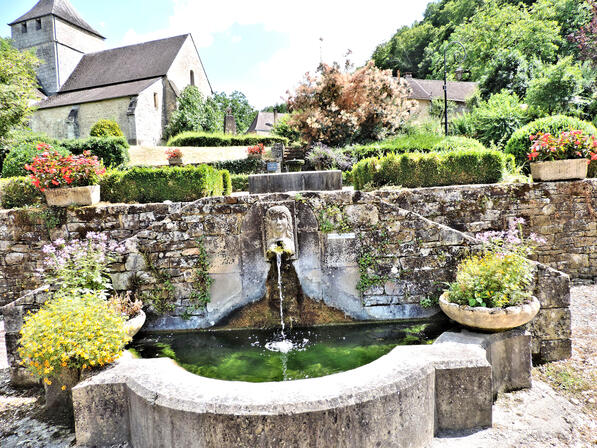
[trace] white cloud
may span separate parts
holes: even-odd
[[[288,45],[247,71],[240,71],[234,85],[220,84],[217,79],[209,78],[216,90],[240,90],[247,94],[252,104],[261,107],[278,101],[288,88],[294,87],[306,72],[315,70],[320,58],[320,38],[323,38],[323,58],[324,62],[341,61],[348,48],[352,51],[351,60],[359,65],[368,59],[377,45],[390,37],[399,26],[411,24],[415,20],[420,19],[428,0],[370,0],[366,1],[346,0],[304,0],[300,2],[286,2],[270,0],[255,2],[243,0],[231,0],[224,2],[199,2],[195,0],[173,0],[174,11],[168,22],[168,27],[148,34],[138,35],[132,30],[127,32],[121,44],[126,44],[155,39],[192,31],[196,43],[200,49],[212,45],[216,33],[227,32],[233,24],[250,25],[260,24],[268,31],[283,33],[288,36]],[[229,59],[233,59],[234,55],[225,55]]]

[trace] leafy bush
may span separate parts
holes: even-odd
[[[129,153],[129,145],[127,141],[124,137],[91,137],[87,139],[67,140],[58,143],[63,147],[75,155],[79,155],[88,150],[91,154],[97,156],[103,162],[104,166],[113,168],[124,165],[129,162],[130,158]]]
[[[340,146],[355,143],[379,140],[395,133],[408,118],[410,109],[414,106],[414,102],[407,99],[408,89],[405,79],[394,79],[390,70],[381,70],[375,67],[373,61],[369,61],[366,65],[351,73],[342,71],[338,64],[330,65],[320,63],[318,76],[305,75],[305,79],[288,102],[290,108],[293,112],[289,120],[289,126],[299,130],[303,139],[309,144],[320,142],[332,146]]]
[[[103,119],[95,123],[92,127],[90,131],[90,137],[122,137],[123,134],[117,122],[111,120]]]
[[[14,130],[4,137],[0,137],[0,172],[1,174],[4,159],[7,156],[11,149],[24,143],[34,144],[35,147],[40,143],[44,143],[57,147],[58,141],[43,134],[39,134],[24,130]]]
[[[231,177],[232,187],[234,192],[244,192],[248,191],[248,175],[242,174],[232,174]]]
[[[196,200],[203,197],[220,195],[224,192],[223,177],[220,171],[206,165],[199,166],[171,167],[150,168],[146,167],[136,167],[126,171],[111,171],[100,182],[102,200],[115,203],[123,202],[128,203],[141,203],[162,202],[168,200],[175,202],[187,202]]]
[[[352,147],[352,155],[357,160],[361,160],[370,157],[382,156],[388,153],[429,152],[433,150],[434,146],[443,140],[443,136],[435,134],[414,134],[410,135],[400,135],[380,142],[362,146],[356,146]]]
[[[452,151],[464,149],[474,149],[481,150],[485,149],[484,145],[478,141],[474,139],[465,137],[457,136],[449,136],[433,146],[432,150],[435,152],[442,151]]]
[[[214,132],[223,128],[224,112],[220,110],[217,101],[212,97],[205,98],[197,87],[190,85],[183,90],[178,100],[177,110],[173,112],[169,122],[165,130],[165,137],[171,137],[186,131],[199,131]]]
[[[29,178],[21,177],[13,177],[0,184],[1,192],[1,206],[6,209],[17,208],[38,204],[42,202],[42,196],[35,186],[34,186]]]
[[[262,159],[254,158],[247,158],[245,159],[233,160],[229,160],[219,161],[208,163],[208,165],[220,170],[228,170],[232,174],[252,174],[262,172],[264,168],[264,162]]]
[[[288,140],[284,137],[272,136],[261,136],[256,134],[236,135],[217,133],[193,132],[184,132],[168,139],[167,146],[198,147],[217,147],[240,146],[250,146],[262,143],[269,146],[275,143],[279,143],[288,144]]]
[[[554,135],[558,135],[565,131],[580,130],[589,135],[597,135],[597,128],[590,123],[577,118],[560,115],[556,115],[538,119],[515,131],[509,140],[504,150],[505,152],[514,156],[517,164],[528,167],[528,155],[532,142],[529,136],[541,133],[549,133]]]
[[[272,130],[272,134],[281,137],[287,138],[290,143],[299,142],[300,140],[300,132],[297,128],[293,127],[290,123],[291,116],[288,114],[283,116],[275,123]]]
[[[12,148],[5,159],[3,164],[2,177],[19,177],[26,176],[29,174],[25,167],[25,165],[33,162],[34,158],[40,154],[40,151],[37,146],[44,145],[44,142],[35,141],[37,142],[24,142]],[[56,146],[54,150],[63,156],[67,156],[71,154],[70,151],[60,146]]]
[[[64,369],[83,369],[112,362],[121,354],[125,345],[130,339],[126,334],[123,317],[110,308],[102,293],[97,291],[70,290],[61,292],[43,306],[37,313],[26,316],[21,332],[20,346],[18,352],[28,370],[35,376],[44,379],[45,384],[51,384],[51,378],[57,376]]]
[[[466,113],[452,120],[452,128],[455,133],[475,138],[488,147],[493,144],[501,146],[506,143],[514,131],[529,121],[530,117],[521,104],[517,96],[508,92],[504,92],[491,96],[488,101],[483,101],[475,108],[470,113]]]
[[[355,189],[375,188],[387,185],[393,185],[411,188],[448,185],[494,183],[501,180],[504,172],[512,166],[511,158],[498,151],[486,149],[482,150],[460,150],[438,153],[429,153],[389,154],[383,157],[365,159],[356,164],[352,172],[352,179]]]
[[[351,156],[346,153],[348,152],[340,148],[332,148],[320,143],[318,143],[309,149],[305,159],[317,170],[339,169],[343,171],[347,171],[351,170],[354,163],[354,161]]]
[[[232,186],[231,175],[229,171],[225,170],[221,170],[220,172],[222,177],[222,181],[223,189],[222,193],[225,197],[226,196],[230,195],[232,192]]]

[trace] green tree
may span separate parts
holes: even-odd
[[[548,65],[543,68],[540,75],[531,81],[527,90],[526,102],[530,105],[539,109],[550,115],[557,113],[569,113],[575,106],[573,102],[576,96],[580,93],[583,86],[583,80],[581,68],[572,60],[572,57],[565,57],[556,64],[552,65]]]
[[[221,131],[223,126],[223,114],[220,109],[218,103],[211,97],[205,98],[196,86],[187,86],[182,92],[178,101],[177,110],[173,112],[165,131],[165,137],[168,138],[185,131],[199,131],[214,132]]]
[[[11,129],[25,124],[33,111],[32,103],[36,100],[36,89],[38,85],[36,78],[35,70],[39,63],[38,59],[29,52],[21,52],[12,46],[11,40],[0,38],[0,139],[5,137]]]
[[[528,62],[526,58],[517,50],[513,50],[501,49],[488,64],[480,80],[479,85],[480,92],[483,98],[487,99],[492,95],[500,92],[505,89],[517,94],[520,98],[524,98],[529,82],[532,77],[534,70],[534,64]]]
[[[233,91],[229,96],[224,92],[216,93],[214,96],[214,100],[223,116],[228,111],[226,110],[230,109],[235,118],[236,125],[238,133],[245,133],[253,121],[257,111],[250,105],[248,100],[242,92],[238,91]]]

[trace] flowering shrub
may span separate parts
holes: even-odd
[[[97,184],[100,177],[105,173],[105,169],[96,156],[90,156],[90,152],[86,151],[80,156],[74,156],[72,155],[64,156],[55,151],[46,143],[40,143],[36,149],[42,153],[35,157],[32,163],[25,165],[25,169],[32,172],[31,178],[35,186],[42,192],[49,188],[57,188],[67,186],[85,186]]]
[[[116,312],[126,317],[127,319],[135,317],[141,311],[143,306],[143,302],[136,297],[131,297],[131,293],[132,292],[128,291],[124,294],[116,294],[111,297],[108,301],[111,308]]]
[[[259,156],[263,155],[265,149],[263,143],[259,143],[254,146],[248,148],[247,150],[249,155],[252,156]]]
[[[483,256],[472,256],[461,262],[458,268],[455,282],[448,284],[447,300],[454,303],[476,307],[505,307],[517,305],[530,301],[531,297],[531,292],[530,288],[533,280],[533,263],[525,257],[532,254],[536,245],[545,241],[533,234],[525,240],[522,235],[522,225],[525,219],[519,218],[511,221],[509,228],[506,232],[488,232],[477,236],[485,245]]]
[[[528,156],[530,162],[588,158],[590,161],[597,160],[597,137],[594,135],[588,136],[581,130],[573,130],[568,132],[562,132],[557,138],[549,133],[540,133],[529,136],[532,143]]]
[[[165,151],[168,160],[173,159],[182,158],[182,153],[181,149],[177,148],[170,148]]]
[[[59,285],[60,289],[68,290],[73,289],[99,290],[110,289],[110,284],[106,272],[106,266],[115,259],[116,254],[124,252],[124,248],[113,241],[108,242],[108,238],[105,234],[89,232],[84,240],[73,239],[67,242],[62,239],[55,240],[52,244],[44,246],[42,250],[47,256],[44,263],[44,280],[49,283]]]
[[[42,378],[47,385],[51,384],[50,378],[59,374],[62,369],[85,369],[110,363],[118,357],[129,340],[124,327],[125,318],[110,308],[102,293],[97,291],[84,292],[75,289],[59,293],[36,313],[27,315],[21,332],[20,346],[18,351],[23,363],[34,376]]]
[[[318,170],[339,169],[343,171],[350,171],[354,164],[354,160],[341,148],[333,149],[321,143],[315,143],[309,150],[305,158]]]

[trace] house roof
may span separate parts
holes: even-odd
[[[259,111],[246,133],[258,133],[260,132],[271,133],[274,123],[274,112],[265,112]],[[278,121],[287,114],[281,113],[277,113],[277,121]]]
[[[95,88],[72,92],[59,93],[42,101],[37,104],[38,109],[46,109],[63,106],[86,103],[110,99],[133,96],[137,95],[155,82],[161,80],[159,76],[154,78]]]
[[[443,87],[443,80],[434,80],[418,79],[406,76],[402,78],[406,80],[411,90],[409,99],[424,100],[430,100],[438,98],[443,98],[444,94]],[[465,103],[468,98],[474,94],[478,87],[478,83],[472,82],[448,81],[447,86],[448,100]]]
[[[53,15],[60,18],[65,21],[91,33],[103,39],[106,38],[89,25],[77,12],[68,0],[40,0],[31,10],[14,21],[9,24],[11,26],[15,24],[49,15]]]
[[[164,76],[166,75],[179,51],[189,35],[189,34],[106,50],[94,53],[85,54],[71,75],[59,91],[61,93],[93,88]]]

